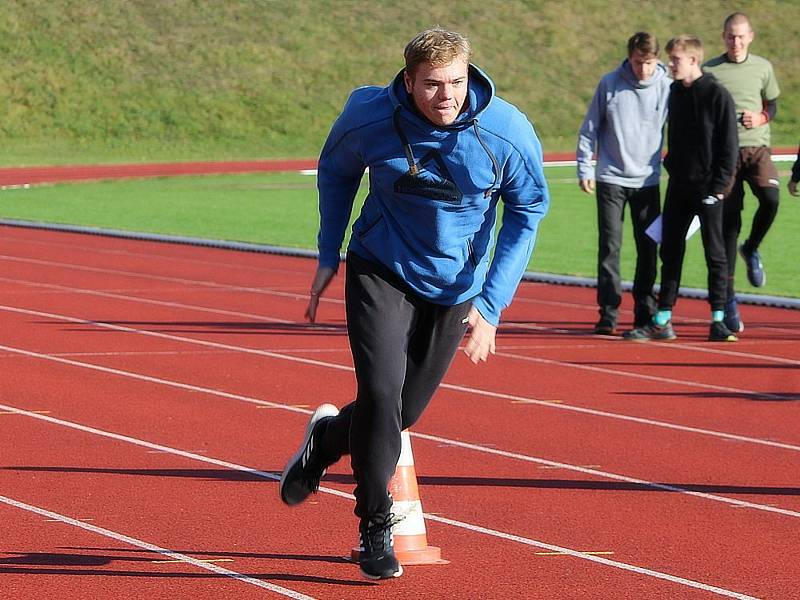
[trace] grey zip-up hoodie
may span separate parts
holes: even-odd
[[[660,63],[652,76],[647,81],[638,81],[626,58],[618,68],[602,77],[595,92],[580,130],[576,155],[578,178],[582,180],[594,180],[630,188],[639,188],[657,185],[660,177],[661,152],[671,79],[667,75],[666,67]],[[592,155],[597,147],[597,168],[592,165]]]

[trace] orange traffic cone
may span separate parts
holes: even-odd
[[[435,564],[448,564],[441,557],[441,548],[428,545],[421,501],[420,501],[409,432],[406,430],[401,433],[402,447],[396,470],[389,484],[389,491],[393,499],[392,511],[397,521],[393,528],[394,552],[399,562],[404,565]],[[352,548],[351,557],[353,561],[358,562],[359,548]]]

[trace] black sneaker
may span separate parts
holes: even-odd
[[[743,332],[745,328],[739,312],[736,298],[732,298],[726,302],[724,309],[724,317],[723,321],[727,328],[734,333],[739,333]]]
[[[739,252],[746,264],[747,268],[747,274],[750,284],[755,287],[761,287],[765,285],[766,281],[766,275],[760,255],[757,250],[748,251],[743,243],[739,248]]]
[[[312,492],[316,492],[319,487],[320,481],[328,465],[324,465],[317,454],[320,429],[319,425],[340,413],[338,408],[330,404],[323,404],[315,410],[308,423],[303,441],[297,452],[288,462],[282,474],[280,482],[280,495],[283,502],[289,505],[295,505],[305,500]]]
[[[627,331],[623,334],[623,338],[630,341],[669,340],[677,339],[670,321],[662,327],[653,322],[647,324],[643,326]]]
[[[711,341],[734,342],[738,341],[738,339],[734,333],[728,328],[724,322],[720,321],[711,322],[708,340]]]
[[[594,333],[598,335],[614,335],[616,332],[616,323],[610,319],[606,317],[602,317],[596,324],[594,328]]]
[[[362,521],[359,527],[360,538],[359,559],[360,570],[365,578],[373,580],[389,579],[402,576],[403,570],[394,553],[392,529],[394,524],[394,514],[388,514]]]

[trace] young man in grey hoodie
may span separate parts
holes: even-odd
[[[613,335],[616,331],[622,297],[620,269],[620,255],[625,204],[629,204],[637,253],[633,288],[634,308],[634,328],[649,323],[656,309],[654,287],[657,267],[657,244],[644,232],[660,213],[660,193],[659,184],[664,124],[667,116],[667,104],[670,82],[666,68],[659,60],[659,45],[655,36],[647,32],[637,32],[628,41],[628,57],[618,68],[601,78],[580,130],[577,149],[577,169],[580,188],[588,194],[596,190],[599,236],[597,294],[600,317],[594,328],[596,334]],[[597,150],[597,166],[592,165],[592,156]]]

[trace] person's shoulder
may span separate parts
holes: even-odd
[[[772,67],[771,62],[766,58],[758,55],[750,54],[748,56],[748,60],[752,61],[756,65]]]
[[[390,118],[393,110],[393,104],[386,87],[374,86],[363,86],[353,90],[345,104],[337,121],[337,128],[342,133],[358,129],[375,122]]]
[[[485,110],[479,119],[479,126],[501,137],[508,139],[514,138],[514,133],[524,126],[531,127],[531,123],[527,116],[515,105],[501,97],[495,96]]]
[[[392,108],[392,103],[387,88],[376,86],[363,86],[357,88],[352,91],[345,105],[343,112],[352,113],[352,118],[366,117],[375,112],[391,112]]]
[[[725,53],[710,59],[704,63],[703,63],[702,67],[705,71],[705,69],[712,69],[721,65],[728,63]]]

